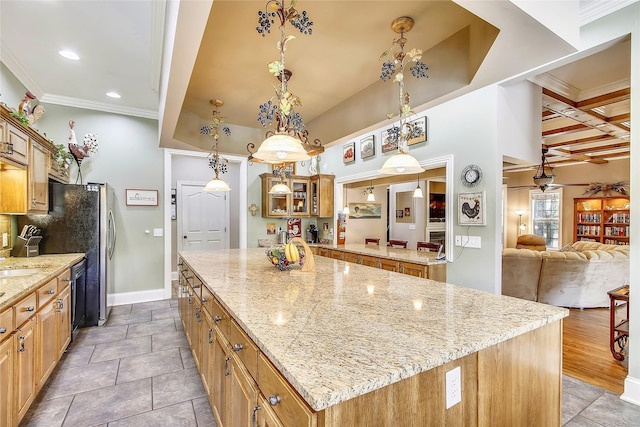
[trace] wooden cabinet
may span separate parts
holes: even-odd
[[[263,395],[259,395],[258,400],[258,405],[254,409],[254,414],[256,418],[256,422],[257,426],[262,427],[284,427],[271,407],[269,403]]]
[[[629,241],[630,223],[629,196],[624,196],[581,198],[574,198],[574,241],[593,241],[607,244],[628,245]]]
[[[285,181],[292,191],[292,194],[268,194],[272,187],[280,181],[280,177],[275,177],[270,173],[260,175],[262,182],[262,216],[278,218],[293,217],[333,217],[333,175],[315,175],[310,177],[300,176],[293,176]]]
[[[29,156],[28,157],[29,138],[26,133],[19,128],[19,125],[15,125],[3,120],[0,120],[2,128],[0,131],[2,132],[2,146],[0,150],[0,161],[7,161],[21,165],[27,165]]]
[[[400,269],[403,274],[407,274],[416,277],[427,278],[428,266],[404,262],[400,264]]]
[[[399,262],[397,261],[392,260],[383,258],[379,258],[379,268],[380,268],[384,270],[395,272],[399,272]]]
[[[334,175],[319,174],[310,177],[310,215],[314,217],[320,217],[325,218],[334,216]]]
[[[219,424],[224,427],[228,425],[227,420],[227,407],[229,384],[231,372],[230,364],[232,359],[229,346],[221,332],[217,328],[213,328],[216,329],[214,337],[213,350],[213,354],[211,358],[212,372],[212,388],[210,396],[210,400],[213,412]]]
[[[57,348],[58,350],[58,360],[62,357],[71,341],[71,298],[70,287],[68,284],[58,296],[57,301],[56,314],[57,322],[58,344]]]
[[[38,326],[37,331],[36,384],[37,390],[40,390],[48,378],[56,364],[58,357],[57,317],[56,312],[57,301],[55,300],[47,303],[38,310],[37,317],[37,322]]]
[[[251,426],[254,408],[257,402],[257,387],[252,377],[245,370],[241,362],[234,358],[231,359],[231,373],[229,383],[229,394],[227,403],[228,407],[227,421],[229,426],[236,427]]]
[[[13,326],[13,309],[9,308],[0,313],[0,425],[9,426],[13,426],[13,409],[12,405],[13,399],[13,367],[15,351],[14,345]]]
[[[24,416],[36,395],[36,362],[37,354],[36,350],[37,334],[37,320],[34,313],[21,325],[17,329],[15,333],[14,344],[14,415],[13,417],[15,426]]]
[[[48,164],[48,174],[49,178],[61,183],[69,183],[70,179],[69,168],[64,168],[59,165],[55,158],[54,153],[50,153]]]
[[[44,146],[31,140],[29,151],[28,178],[28,201],[29,205],[28,209],[30,213],[47,213],[49,208],[48,201],[48,172],[50,152]]]

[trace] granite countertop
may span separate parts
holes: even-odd
[[[318,256],[314,257],[317,275],[292,275],[287,271],[279,271],[268,262],[264,249],[235,249],[203,252],[185,252],[180,255],[216,296],[232,316],[314,410],[318,411],[425,371],[566,317],[570,312],[566,309],[424,279]]]
[[[44,255],[29,258],[15,257],[7,258],[0,261],[0,270],[27,268],[43,268],[38,272],[27,276],[7,277],[0,276],[0,312],[6,307],[12,305],[41,285],[47,282],[61,273],[66,269],[80,261],[86,255],[83,253],[74,253],[70,254]]]
[[[342,245],[332,244],[308,244],[311,246],[326,248],[365,255],[385,258],[402,262],[410,262],[418,264],[427,265],[446,264],[447,260],[435,260],[437,252],[419,251],[415,249],[410,249],[396,248],[387,246],[383,246],[359,244],[346,244]]]

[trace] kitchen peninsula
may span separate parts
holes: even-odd
[[[270,425],[327,427],[340,426],[457,426],[524,425],[559,426],[561,402],[561,341],[562,319],[568,315],[568,310],[323,257],[315,257],[316,274],[293,274],[273,268],[262,249],[183,252],[180,256],[180,315],[216,417],[226,426]]]

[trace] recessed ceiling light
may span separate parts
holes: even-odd
[[[121,98],[121,95],[115,92],[111,91],[109,92],[107,92],[106,95],[112,98],[116,98],[117,99]]]
[[[79,60],[80,58],[76,53],[71,51],[65,50],[61,50],[57,53],[65,58],[72,60]]]

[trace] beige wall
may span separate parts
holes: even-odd
[[[522,219],[527,226],[524,233],[530,233],[531,227],[530,222],[529,191],[533,189],[532,180],[535,170],[516,173],[505,173],[504,183],[508,186],[505,224],[507,236],[506,247],[515,247],[518,227],[518,217],[515,212],[519,210],[526,210],[527,212]],[[629,181],[630,173],[630,163],[629,159],[610,161],[606,164],[598,165],[588,163],[563,167],[556,167],[554,171],[556,175],[554,182],[558,184],[588,184],[593,182],[612,183],[623,181]],[[585,193],[586,185],[562,186],[562,232],[560,246],[573,242],[573,198],[587,197]],[[513,189],[512,187],[530,186],[530,188]],[[594,196],[605,196],[601,192]]]

